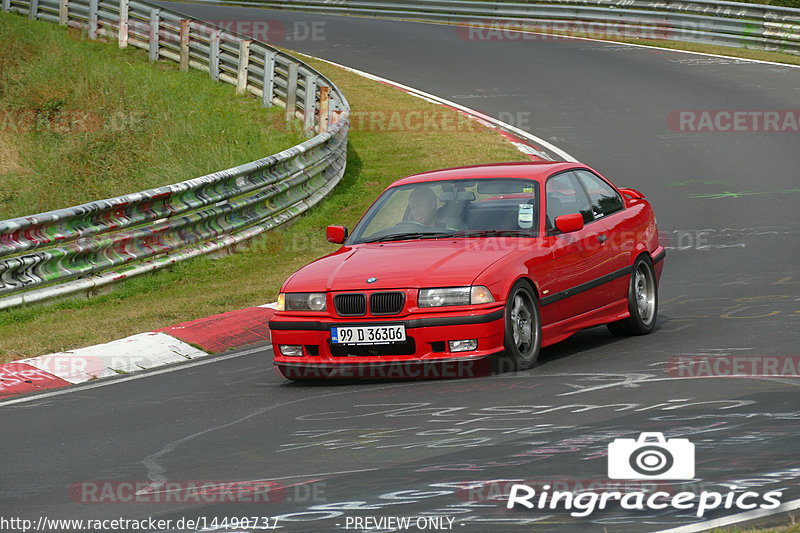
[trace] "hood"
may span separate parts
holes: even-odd
[[[283,292],[302,292],[415,288],[471,285],[477,276],[489,266],[515,251],[519,250],[518,246],[503,246],[493,239],[460,239],[456,240],[425,240],[362,244],[351,247],[345,247],[304,267],[295,273],[284,285]],[[376,282],[367,285],[366,280],[372,277],[378,278]]]

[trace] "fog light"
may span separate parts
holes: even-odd
[[[301,345],[279,345],[279,349],[282,355],[288,357],[299,357],[303,356],[303,349]]]
[[[478,346],[478,342],[477,339],[467,339],[465,340],[456,340],[448,341],[449,349],[452,352],[460,352],[467,351],[476,350]]]

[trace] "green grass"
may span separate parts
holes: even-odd
[[[787,7],[800,8],[800,0],[729,0],[729,1],[745,3],[763,4],[781,6]],[[512,2],[519,3],[521,0],[498,0],[504,2]],[[474,0],[479,1],[481,0]]]
[[[800,8],[800,0],[728,0],[730,1],[744,3],[762,4],[796,8]],[[510,2],[519,3],[521,0],[498,0],[501,2]],[[480,0],[473,0],[476,1],[482,1]],[[558,1],[553,3],[559,3]]]
[[[800,0],[729,0],[735,2],[760,4],[771,5],[794,8],[800,8]]]
[[[76,29],[66,30],[50,23],[29,21],[19,15],[0,13],[0,216],[0,220],[57,209],[182,181],[269,155],[303,141],[299,132],[282,127],[282,109],[263,110],[256,99],[236,97],[232,86],[212,81],[207,74],[198,71],[180,72],[176,64],[164,62],[150,64],[146,54],[132,47],[122,50],[112,44],[90,41]]]
[[[526,159],[498,134],[445,108],[431,104],[379,83],[368,80],[318,61],[306,61],[330,77],[345,93],[352,107],[355,120],[349,141],[347,170],[341,182],[328,198],[290,227],[273,230],[253,243],[250,248],[222,259],[201,258],[177,265],[172,270],[142,276],[118,285],[113,291],[87,300],[71,300],[48,306],[16,309],[0,313],[0,362],[71,349],[103,342],[201,317],[274,301],[281,284],[293,271],[314,259],[337,248],[325,240],[325,225],[344,224],[352,227],[367,207],[390,182],[411,173],[457,165]],[[207,89],[206,76],[174,72],[172,67],[158,63],[156,75],[145,74],[139,85],[148,85],[164,74],[175,77],[171,84],[191,89],[196,93],[222,91],[231,101],[226,111],[235,115],[238,121],[248,117],[258,124],[262,115],[256,104],[249,116],[242,111],[245,105],[230,95],[229,88],[221,84]],[[118,62],[147,65],[145,54],[131,51],[118,52],[112,44],[83,43],[99,56],[107,54]],[[212,150],[217,139],[198,132],[196,151]],[[185,104],[176,96],[172,104],[194,110],[193,116],[208,111],[209,107],[195,102]],[[425,114],[433,118],[422,128],[416,118],[408,122],[411,128],[396,127],[408,118]],[[135,157],[124,143],[120,148],[112,143],[110,149],[125,157]],[[62,31],[55,26],[40,23],[47,34]],[[164,143],[156,143],[152,149],[158,152],[168,149]],[[13,25],[30,24],[17,16]],[[246,155],[230,164],[249,160]],[[28,186],[37,187],[34,178]],[[43,52],[31,51],[34,56]]]
[[[729,528],[720,528],[712,530],[708,533],[800,533],[800,524],[794,523],[794,518],[790,513],[790,525],[782,525],[770,527],[744,528],[735,527]]]

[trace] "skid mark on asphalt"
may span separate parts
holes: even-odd
[[[730,320],[771,318],[779,315],[792,316],[797,313],[796,309],[799,297],[786,294],[767,294],[760,295],[737,297],[707,297],[693,298],[679,297],[660,304],[660,311],[671,321],[681,321],[699,318],[718,318]]]
[[[336,396],[361,393],[360,389],[340,391],[300,398],[296,400],[275,404],[259,409],[254,412],[226,423],[205,429],[169,443],[157,452],[146,457],[141,461],[146,469],[150,484],[140,492],[145,493],[156,491],[166,483],[167,479],[165,475],[166,469],[162,464],[163,458],[175,451],[180,446],[194,439],[213,432],[233,426],[277,409],[300,403],[319,400]],[[403,385],[389,385],[381,387],[376,387],[376,390],[407,386]]]

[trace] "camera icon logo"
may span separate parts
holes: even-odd
[[[695,446],[687,439],[673,439],[665,440],[663,433],[657,432],[642,432],[637,439],[616,439],[608,445],[608,478],[613,479],[625,479],[638,480],[645,479],[688,480],[694,478],[695,468]]]

